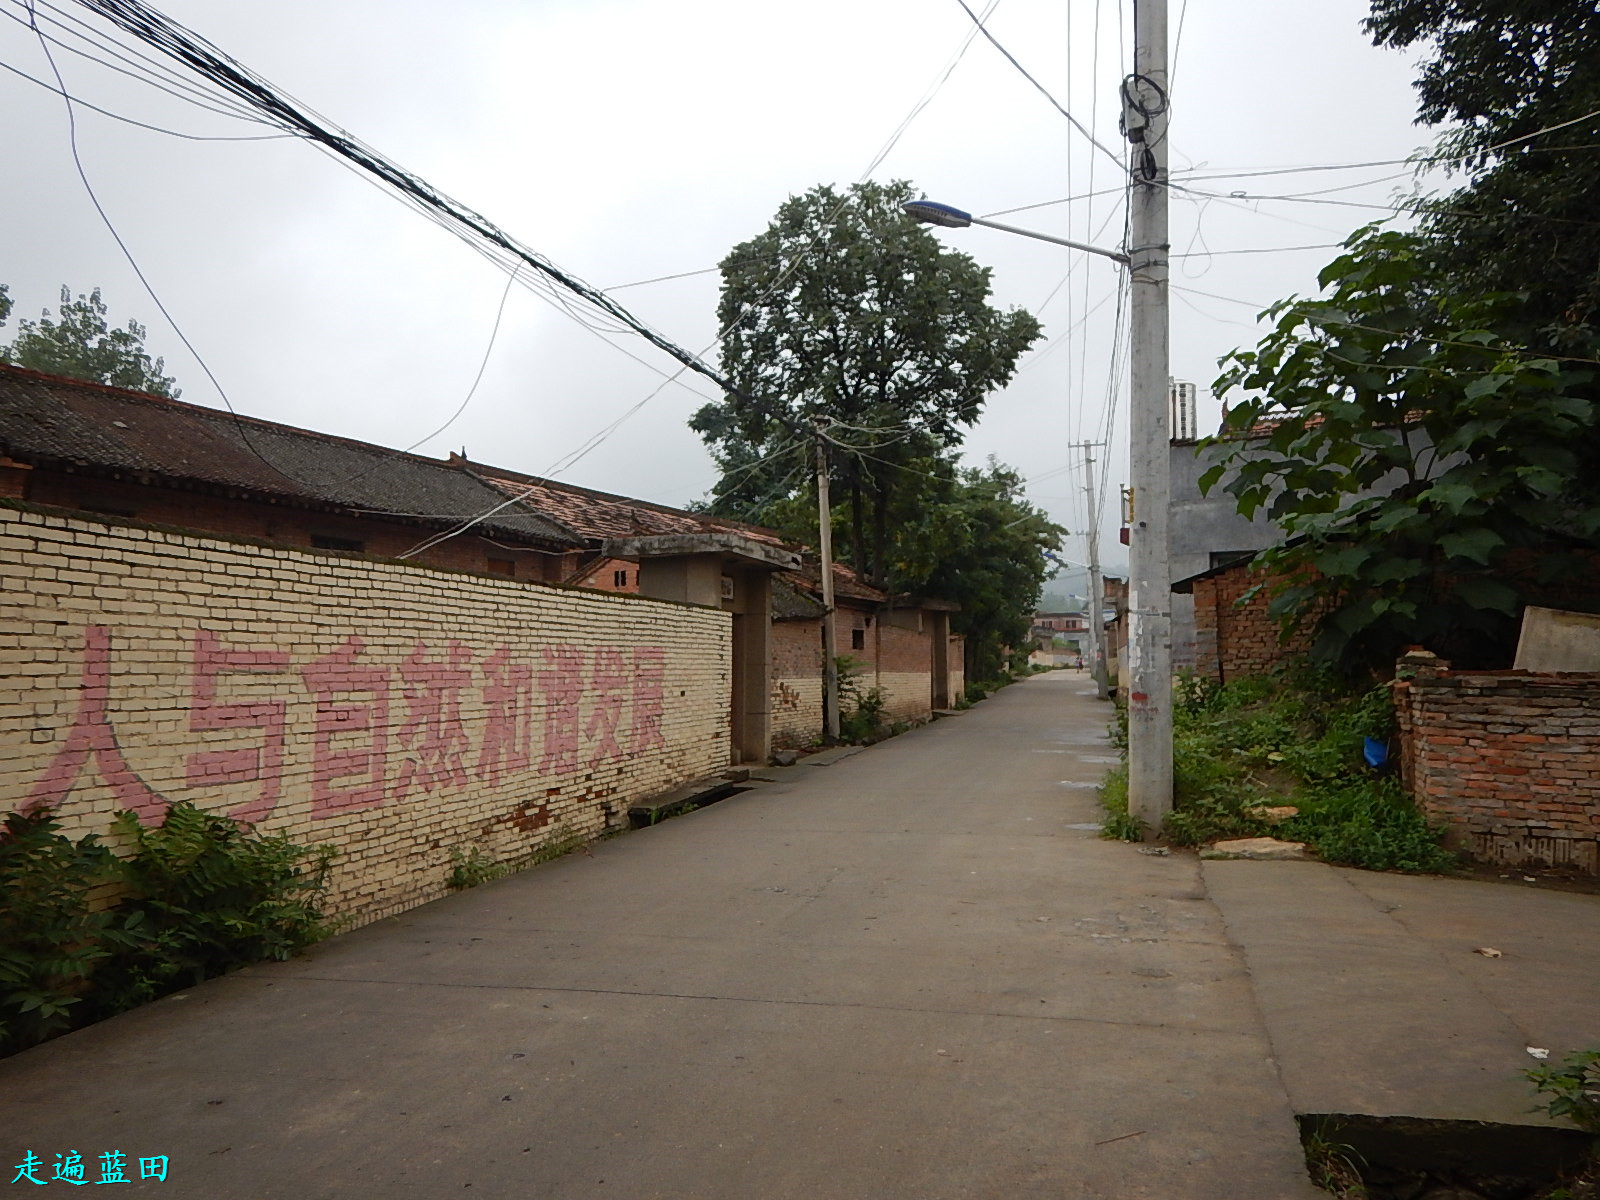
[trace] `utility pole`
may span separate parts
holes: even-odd
[[[1135,0],[1133,73],[1122,83],[1124,128],[1131,143],[1132,190],[1128,253],[1130,260],[1132,370],[1130,404],[1132,515],[1130,524],[1129,641],[1127,660],[1119,682],[1127,697],[1129,722],[1129,813],[1151,833],[1159,831],[1163,817],[1172,809],[1173,778],[1170,563],[1168,512],[1170,503],[1169,388],[1168,203],[1167,176],[1169,111],[1166,0]]]
[[[1100,519],[1093,467],[1095,461],[1089,452],[1094,444],[1086,441],[1082,444],[1086,471],[1089,526],[1087,532],[1090,585],[1088,625],[1091,670],[1096,687],[1096,697],[1103,700],[1107,698],[1107,655],[1104,648],[1104,631],[1103,620],[1104,594],[1098,547],[1100,526]]]
[[[836,743],[840,736],[840,720],[836,634],[834,617],[835,605],[831,539],[831,516],[825,431],[826,419],[818,416],[814,422],[816,430],[816,458],[819,529],[818,541],[822,599],[825,611],[823,615],[823,704],[826,738],[831,743]]]

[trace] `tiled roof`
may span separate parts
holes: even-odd
[[[835,562],[833,566],[834,594],[836,601],[851,599],[874,603],[886,603],[889,598],[888,593],[863,583],[852,569],[846,565]],[[782,572],[777,577],[807,595],[821,595],[821,574],[819,564],[807,560],[799,571]]]
[[[503,503],[504,495],[468,471],[443,461],[122,389],[69,380],[0,364],[0,451],[22,461],[116,474],[133,474],[248,493],[296,505],[407,519],[425,526],[446,527]],[[513,505],[479,523],[483,532],[556,548],[580,546],[584,540],[562,524],[520,505]]]
[[[451,459],[495,486],[589,538],[604,539],[715,531],[726,531],[775,545],[788,544],[773,530],[726,519],[570,485],[463,460],[453,455]]]

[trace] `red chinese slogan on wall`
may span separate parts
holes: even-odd
[[[217,632],[199,629],[193,636],[188,666],[187,731],[196,735],[228,730],[246,745],[196,749],[185,756],[184,785],[188,790],[249,785],[249,796],[229,811],[235,818],[256,822],[270,815],[284,796],[286,761],[290,758],[291,711],[310,702],[312,719],[296,736],[309,737],[311,814],[316,819],[469,786],[474,780],[494,784],[513,773],[535,769],[542,775],[564,774],[646,753],[666,745],[662,729],[666,653],[658,646],[597,648],[562,645],[523,649],[503,642],[483,654],[456,640],[438,646],[418,640],[396,667],[375,659],[363,637],[351,635],[328,653],[296,666],[284,651],[225,643]],[[110,697],[115,664],[114,636],[109,626],[86,627],[76,709],[63,744],[37,778],[20,811],[60,805],[76,787],[102,783],[144,823],[159,824],[169,802],[131,768],[112,719]],[[224,702],[228,680],[259,677],[250,700]],[[474,701],[481,717],[463,716]]]

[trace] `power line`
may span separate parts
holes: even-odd
[[[92,204],[136,276],[160,312],[210,380],[232,416],[241,438],[252,454],[275,472],[289,478],[295,478],[261,453],[250,437],[240,416],[210,367],[177,323],[156,292],[107,213],[90,181],[81,159],[77,137],[77,126],[73,100],[68,92],[47,40],[35,25],[34,31],[39,34],[40,44],[66,105],[70,151],[78,175]]]
[[[155,132],[188,140],[201,141],[257,141],[291,139],[299,136],[286,132],[256,135],[204,135],[175,130],[143,122],[111,111],[74,96],[7,63],[0,62],[0,68],[8,71],[82,107],[123,123]]]
[[[956,0],[986,38],[1045,98],[1065,118],[1092,144],[1118,164],[1119,168],[1123,165],[1118,155],[1096,139],[1093,133],[1056,100],[1046,88],[1024,68],[1021,64],[989,31],[981,18],[967,5],[966,0]]]
[[[516,240],[489,220],[404,169],[347,132],[323,122],[274,89],[272,85],[203,38],[135,0],[75,0],[133,36],[162,51],[285,127],[300,130],[304,135],[503,250],[621,324],[733,396],[741,394],[720,372],[643,322],[622,305]]]

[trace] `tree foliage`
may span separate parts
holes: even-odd
[[[1322,299],[1288,299],[1267,311],[1276,324],[1255,350],[1233,352],[1213,390],[1247,392],[1225,418],[1224,434],[1210,441],[1224,456],[1200,481],[1207,490],[1223,480],[1246,516],[1264,508],[1290,539],[1259,557],[1281,581],[1271,607],[1290,629],[1317,627],[1316,654],[1353,664],[1383,665],[1407,643],[1421,643],[1465,665],[1508,666],[1521,605],[1559,597],[1566,607],[1593,604],[1592,590],[1564,590],[1593,567],[1589,556],[1600,544],[1600,482],[1595,477],[1594,365],[1531,353],[1502,333],[1520,311],[1521,297],[1437,291],[1425,236],[1366,229],[1349,239],[1348,251],[1321,272]]]
[[[1441,290],[1524,293],[1523,308],[1502,315],[1516,326],[1504,332],[1571,353],[1593,339],[1600,302],[1600,227],[1592,198],[1600,192],[1600,158],[1592,148],[1599,139],[1600,83],[1600,7],[1591,0],[1374,0],[1366,29],[1380,46],[1426,49],[1416,83],[1420,122],[1455,127],[1442,138],[1439,153],[1462,156],[1463,186],[1425,209],[1428,260]]]
[[[125,328],[111,329],[99,288],[74,300],[69,289],[62,285],[58,319],[52,320],[47,308],[38,320],[21,319],[16,337],[9,347],[0,348],[0,360],[43,372],[175,398],[180,395],[173,378],[163,375],[164,360],[151,358],[144,349],[145,327],[130,318]],[[0,324],[10,309],[10,299],[0,294]]]
[[[721,265],[723,288],[717,316],[724,330],[720,365],[736,388],[755,403],[734,396],[705,406],[690,421],[711,449],[723,475],[713,492],[712,512],[753,520],[783,520],[785,506],[804,494],[813,453],[810,429],[818,417],[825,421],[844,532],[840,548],[865,578],[894,587],[893,563],[904,556],[896,526],[916,502],[918,473],[958,443],[978,417],[987,394],[1009,381],[1018,358],[1040,335],[1039,322],[1021,310],[1002,312],[989,305],[989,272],[965,255],[948,251],[899,209],[913,194],[909,183],[868,183],[840,192],[824,185],[785,202],[765,232],[735,247]]]
[[[967,679],[977,682],[998,678],[1007,665],[1004,652],[1026,655],[1032,616],[1051,568],[1043,552],[1058,545],[1065,531],[1025,499],[1022,478],[990,457],[986,467],[955,470],[930,497],[922,521],[910,528],[900,572],[918,581],[918,591],[962,606],[951,618],[951,628],[965,637]]]

